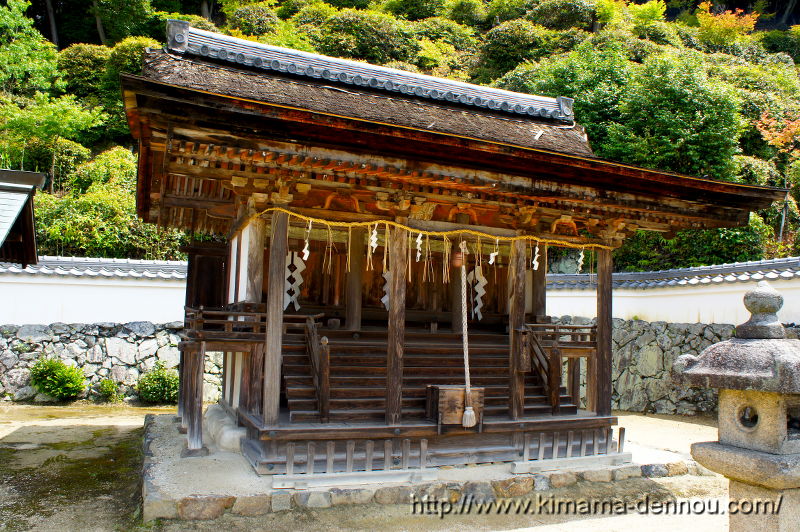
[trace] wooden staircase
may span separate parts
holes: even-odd
[[[322,332],[330,341],[330,422],[367,421],[381,421],[385,419],[387,331],[361,331],[355,339],[352,332],[327,330]],[[404,419],[424,419],[426,388],[427,384],[464,384],[463,354],[460,335],[406,331],[405,340],[402,406]],[[506,416],[508,412],[509,353],[508,336],[503,334],[473,333],[469,337],[472,385],[485,388],[485,416]],[[315,395],[315,391],[303,331],[286,330],[283,345],[283,375],[290,422],[318,422],[320,418]],[[525,376],[525,415],[550,415],[551,409],[538,376],[534,371]],[[578,409],[561,388],[561,414],[574,414]]]

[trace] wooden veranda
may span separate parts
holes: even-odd
[[[139,141],[138,213],[145,221],[216,237],[190,245],[185,340],[182,346],[180,414],[190,450],[202,449],[201,396],[204,353],[224,352],[223,396],[220,402],[248,433],[242,448],[258,472],[292,475],[299,462],[310,472],[347,472],[465,463],[575,457],[616,452],[623,441],[612,436],[611,391],[611,252],[638,229],[671,233],[680,229],[745,225],[751,209],[760,209],[783,197],[784,191],[676,175],[599,160],[593,156],[582,128],[573,121],[571,100],[518,94],[258,44],[202,31],[173,20],[166,50],[147,53],[143,76],[123,76],[125,104],[132,133]],[[545,291],[547,252],[557,247],[580,249],[584,269],[597,275],[597,319],[590,325],[563,325],[547,316]],[[440,395],[465,382],[461,272],[469,272],[467,322],[471,379],[480,403],[479,422],[472,428],[442,421]]]

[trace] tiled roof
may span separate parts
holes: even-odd
[[[16,264],[6,263],[0,263],[0,275],[16,275],[25,276],[29,275],[44,276],[146,279],[154,279],[183,281],[186,279],[187,263],[183,261],[160,261],[124,259],[40,256],[38,264],[23,268]]]
[[[547,118],[569,123],[574,119],[572,99],[564,97],[555,98],[518,93],[490,87],[486,87],[353,61],[268,45],[193,28],[185,21],[169,20],[167,46],[170,51],[213,59],[237,66],[320,80],[325,83],[364,87],[378,91],[447,102],[520,116]]]
[[[697,286],[765,280],[779,280],[800,279],[800,257],[786,258],[677,269],[648,272],[626,272],[613,274],[613,289],[638,289]],[[597,276],[589,274],[548,274],[547,279],[547,288],[552,290],[567,289],[595,289]]]

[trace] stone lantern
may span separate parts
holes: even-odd
[[[749,320],[736,328],[735,338],[709,346],[699,356],[683,355],[674,363],[673,370],[676,380],[688,385],[719,388],[718,441],[692,444],[692,455],[696,462],[729,478],[729,495],[732,503],[729,521],[731,532],[761,530],[800,531],[800,340],[786,339],[786,333],[776,314],[783,304],[783,297],[766,282],[762,281],[745,295],[744,303],[751,315]]]

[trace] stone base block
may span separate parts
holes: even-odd
[[[773,490],[732,480],[729,483],[729,496],[731,503],[729,515],[729,531],[734,532],[792,532],[800,529],[800,489]]]

